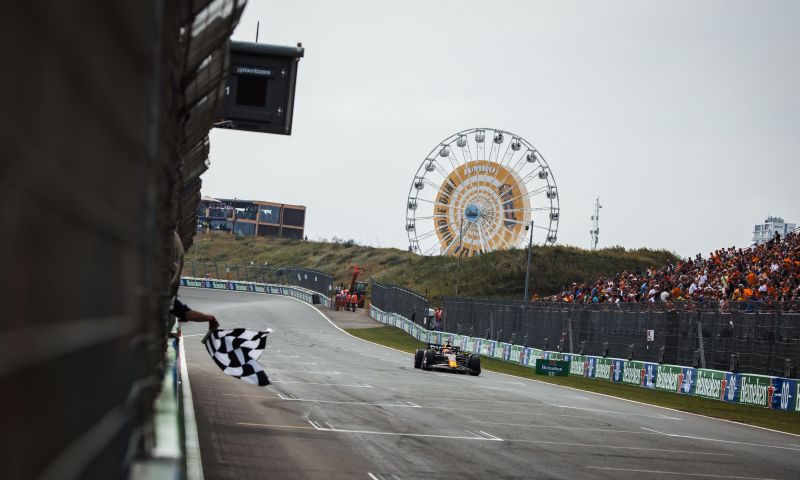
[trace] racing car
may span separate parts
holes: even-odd
[[[415,353],[414,362],[414,368],[420,368],[424,370],[442,370],[463,373],[468,373],[473,376],[479,375],[481,371],[480,356],[476,354],[468,354],[461,351],[460,347],[452,346],[448,344],[442,345],[428,343],[426,349],[417,349]]]

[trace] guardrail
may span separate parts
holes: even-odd
[[[195,278],[251,282],[264,284],[287,285],[299,287],[326,295],[333,294],[333,275],[313,269],[290,266],[281,267],[240,264],[221,263],[189,260],[184,265],[183,273],[188,278]]]
[[[374,306],[370,306],[370,316],[378,322],[399,328],[422,342],[440,344],[446,341],[466,351],[528,367],[535,368],[537,359],[569,362],[569,375],[627,384],[649,389],[673,392],[677,394],[690,395],[732,403],[744,404],[779,410],[800,412],[800,381],[789,378],[733,372],[588,355],[570,354],[544,350],[508,343],[446,332],[430,331],[395,313],[385,312]]]
[[[321,304],[329,308],[331,305],[331,300],[328,296],[301,287],[280,285],[252,282],[236,281],[217,279],[182,277],[180,280],[180,287],[202,288],[243,292],[290,296],[311,304]]]

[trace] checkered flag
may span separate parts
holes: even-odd
[[[239,378],[245,382],[260,386],[265,386],[270,384],[269,378],[257,361],[266,346],[267,335],[272,332],[271,328],[263,332],[238,328],[233,329],[220,329],[209,331],[203,341],[212,359],[226,374]]]

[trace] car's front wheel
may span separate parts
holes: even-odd
[[[414,362],[414,368],[418,369],[422,367],[423,359],[424,355],[424,351],[425,350],[417,349],[415,353]]]
[[[470,354],[468,361],[468,368],[470,369],[469,374],[473,376],[478,376],[481,372],[480,356],[476,354]]]
[[[426,350],[425,349],[421,367],[424,370],[431,370],[435,360],[435,353],[431,350]]]

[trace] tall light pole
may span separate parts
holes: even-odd
[[[595,201],[594,215],[591,217],[592,221],[592,229],[590,230],[591,240],[591,249],[595,251],[598,243],[599,235],[599,209],[603,207],[599,203],[599,196]]]
[[[530,230],[530,238],[528,247],[527,262],[523,302],[529,301],[529,278],[531,262],[532,236],[533,238],[533,220],[531,220],[530,225],[526,225],[526,230]]]

